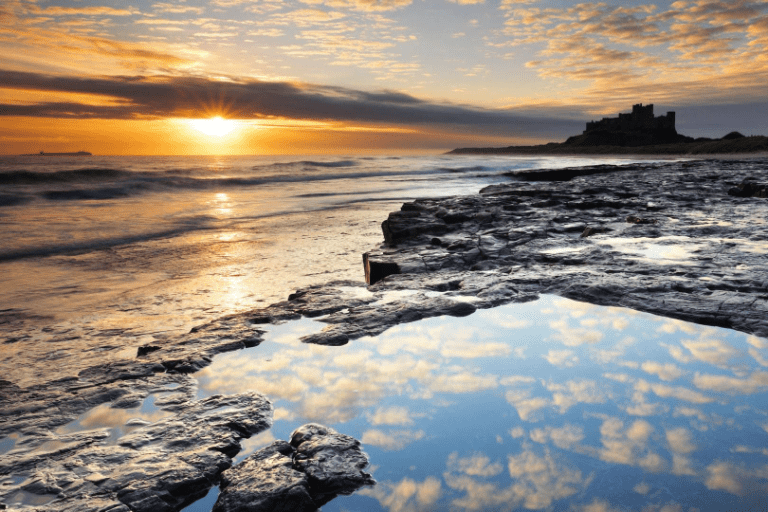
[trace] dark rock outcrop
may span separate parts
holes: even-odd
[[[753,136],[729,139],[693,139],[682,136],[679,140],[662,143],[655,142],[645,145],[621,145],[614,141],[605,139],[599,140],[587,135],[579,135],[567,142],[559,143],[549,143],[541,145],[475,148],[457,148],[449,154],[509,154],[534,155],[698,155],[764,153],[768,152],[768,136]]]
[[[38,497],[36,501],[51,499],[41,510],[51,511],[88,510],[130,510],[136,512],[176,511],[205,495],[218,479],[220,474],[232,464],[231,457],[240,450],[239,441],[269,428],[272,422],[272,404],[264,397],[254,392],[230,396],[215,396],[189,403],[181,413],[167,417],[149,425],[136,427],[113,444],[109,442],[110,432],[106,429],[59,435],[49,432],[47,444],[54,448],[45,448],[45,443],[32,450],[25,441],[2,457],[0,473],[26,477],[19,484],[2,487],[2,497],[7,499],[20,493]]]
[[[363,253],[363,261],[366,284],[371,285],[390,275],[396,274],[400,273],[400,267],[395,263],[374,260],[369,257],[368,253]]]
[[[292,433],[290,442],[277,441],[253,454],[240,464],[224,472],[221,479],[221,493],[213,509],[214,512],[256,512],[260,511],[313,512],[339,494],[350,494],[361,487],[375,483],[370,474],[363,471],[369,462],[358,440],[317,424],[307,424]]]
[[[752,197],[761,197],[765,188],[755,182],[768,180],[767,159],[721,161],[717,160],[620,166],[621,170],[596,173],[589,167],[582,176],[575,169],[565,182],[560,179],[510,183],[486,187],[479,195],[416,201],[409,209],[421,212],[411,219],[413,226],[401,225],[401,231],[411,233],[389,246],[369,253],[370,258],[386,258],[405,270],[379,283],[388,288],[436,289],[434,282],[459,283],[456,288],[445,292],[442,297],[475,296],[474,307],[490,307],[545,292],[602,305],[616,305],[708,325],[721,326],[768,337],[768,277],[761,259],[768,246],[763,227],[752,219],[768,217],[768,204]],[[441,245],[432,244],[433,227],[447,210],[464,216],[468,221],[442,226]],[[601,237],[589,236],[602,231]]]
[[[728,190],[728,195],[739,197],[759,197],[763,198],[768,197],[768,186],[755,183],[750,180],[744,180],[743,182]]]

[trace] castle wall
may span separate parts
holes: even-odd
[[[664,116],[654,117],[653,104],[645,105],[637,104],[633,106],[632,113],[621,113],[615,118],[604,118],[599,121],[591,121],[587,123],[585,133],[596,130],[603,130],[611,132],[667,132],[676,133],[675,126],[675,112],[669,112]]]

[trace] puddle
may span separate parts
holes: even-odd
[[[123,436],[135,429],[155,422],[174,413],[161,410],[155,404],[156,394],[150,394],[139,407],[123,409],[119,408],[112,408],[110,403],[102,404],[84,413],[76,420],[60,427],[56,430],[56,434],[63,436],[79,432],[102,429],[108,431],[109,436],[101,442],[109,445],[114,444]],[[174,384],[165,388],[169,391],[178,388],[179,384]],[[36,450],[41,450],[49,443],[45,443]]]
[[[540,250],[541,253],[546,254],[565,254],[586,251],[588,248],[588,246],[581,245],[583,246],[559,247],[544,249]]]
[[[612,249],[647,262],[663,264],[688,265],[692,264],[693,253],[698,248],[697,244],[693,243],[691,238],[683,236],[669,236],[654,238],[611,238],[594,240],[598,244],[608,246]]]
[[[57,495],[53,494],[42,494],[44,495],[30,493],[25,491],[18,491],[9,499],[7,504],[12,506],[16,505],[39,506],[47,504],[56,499]]]
[[[6,437],[0,439],[0,455],[8,452],[13,449],[17,442],[19,438],[18,434],[13,433]]]
[[[260,346],[215,357],[214,363],[197,374],[200,396],[256,390],[272,398],[275,408],[275,427],[247,442],[237,461],[276,439],[286,439],[295,428],[307,422],[320,422],[361,440],[370,458],[378,485],[325,504],[322,510],[387,510],[606,509],[708,509],[714,501],[723,509],[750,509],[755,490],[765,489],[768,477],[768,368],[768,340],[719,328],[705,327],[618,308],[599,307],[547,295],[537,301],[480,311],[462,319],[442,317],[399,326],[379,336],[355,340],[340,348],[302,344],[298,339],[325,326],[308,318],[274,327]],[[211,510],[199,501],[186,510]]]

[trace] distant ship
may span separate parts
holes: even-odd
[[[25,154],[20,156],[92,156],[92,153],[84,151],[72,152],[48,153],[41,150],[39,153]]]

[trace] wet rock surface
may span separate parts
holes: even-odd
[[[723,161],[715,160],[624,166],[619,170],[597,173],[590,167],[584,175],[572,171],[564,182],[560,171],[555,171],[556,180],[528,181],[529,177],[483,189],[478,195],[432,200],[419,200],[390,215],[383,228],[389,246],[367,254],[369,261],[385,261],[399,266],[402,274],[389,276],[375,286],[406,287],[437,290],[436,283],[443,282],[444,297],[473,296],[475,307],[487,307],[519,299],[526,294],[549,293],[601,305],[623,306],[668,317],[768,336],[768,273],[765,266],[768,238],[765,227],[768,204],[760,195],[761,187],[752,184],[768,180],[768,160],[756,159]]]
[[[339,494],[350,494],[364,485],[373,485],[373,478],[363,470],[369,463],[367,455],[362,451],[359,441],[318,424],[306,424],[292,433],[290,442],[277,441],[253,454],[240,464],[224,472],[221,479],[221,493],[214,507],[214,512],[277,511],[302,511],[313,512]]]
[[[272,405],[265,397],[256,393],[246,393],[227,397],[219,396],[188,402],[182,412],[161,419],[153,423],[135,422],[133,430],[114,440],[109,429],[105,428],[68,434],[64,431],[46,431],[46,435],[30,436],[4,455],[0,464],[0,474],[14,476],[16,481],[4,479],[0,492],[7,503],[45,503],[38,509],[48,511],[93,510],[168,511],[178,509],[202,497],[217,481],[221,472],[231,466],[233,455],[240,451],[240,440],[270,428],[272,421]]]
[[[600,305],[619,306],[768,337],[768,274],[766,270],[768,202],[760,193],[768,179],[768,160],[758,158],[628,165],[620,168],[573,170],[550,179],[517,176],[474,195],[415,201],[392,213],[382,227],[386,243],[367,254],[368,268],[395,269],[367,288],[359,282],[337,282],[296,291],[283,302],[200,325],[187,334],[81,354],[63,339],[50,346],[31,346],[30,366],[15,368],[9,355],[0,361],[5,370],[0,385],[0,503],[30,510],[177,510],[217,483],[239,449],[239,441],[270,426],[271,409],[266,398],[256,393],[198,400],[195,372],[208,365],[217,354],[259,345],[270,326],[308,316],[328,325],[323,330],[304,337],[303,342],[339,346],[361,337],[379,334],[395,325],[441,315],[466,316],[481,308],[532,300],[544,292]],[[314,507],[322,501],[316,489],[306,496],[315,481],[354,483],[362,480],[330,473],[323,457],[337,458],[342,446],[355,446],[354,440],[332,440],[331,448],[278,443],[251,464],[260,465],[262,474],[283,475],[290,490],[285,498]],[[130,416],[151,398],[158,416],[143,420]],[[97,414],[111,419],[109,425],[93,421]],[[242,478],[228,477],[234,492]],[[354,458],[340,465],[363,463]],[[249,482],[248,488],[269,483]]]

